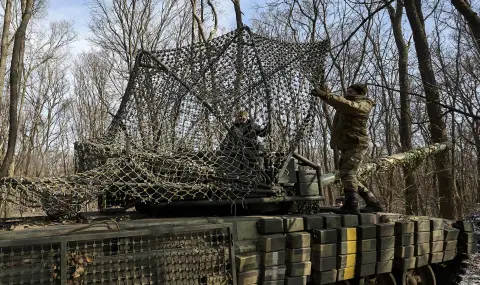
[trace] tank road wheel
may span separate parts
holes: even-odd
[[[430,266],[428,265],[422,267],[413,269],[408,271],[401,274],[401,276],[397,276],[397,284],[402,285],[436,285],[436,280],[434,272]]]
[[[383,273],[385,274],[376,275],[364,278],[359,281],[359,285],[397,285],[397,283],[393,274],[389,273]]]
[[[438,285],[457,285],[461,283],[462,279],[462,275],[464,275],[468,266],[467,260],[469,259],[469,255],[463,253],[459,253],[453,260],[438,264],[432,265],[437,279],[438,281]]]
[[[436,280],[434,272],[431,267],[429,265],[414,269],[413,272],[415,277],[420,278],[418,279],[416,284],[431,285],[436,285]]]

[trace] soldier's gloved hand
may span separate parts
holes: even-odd
[[[313,96],[322,98],[326,98],[327,96],[327,92],[324,91],[317,87],[313,88],[315,89],[312,89],[310,94]]]

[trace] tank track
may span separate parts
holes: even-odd
[[[458,253],[454,259],[443,264],[440,264],[433,267],[434,272],[437,277],[437,285],[461,285],[465,278],[468,272],[472,270],[472,262],[478,262],[478,260],[472,260],[472,255],[464,253]],[[477,245],[480,245],[480,214],[475,214],[465,219],[473,224],[475,232],[477,236]],[[478,251],[477,254],[480,254]]]
[[[433,266],[437,281],[437,285],[460,285],[467,270],[470,265],[468,261],[469,261],[469,254],[460,253],[453,260],[443,263],[445,264],[440,264]]]

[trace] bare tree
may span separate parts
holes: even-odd
[[[243,25],[242,14],[240,0],[231,0],[234,6],[235,16],[236,20],[236,24],[237,28],[241,28]]]
[[[170,25],[173,25],[176,16],[191,9],[184,9],[189,6],[182,5],[182,1],[167,0],[163,1],[157,0],[115,0],[111,1],[99,0],[93,0],[90,4],[90,9],[92,17],[89,24],[89,28],[93,35],[90,40],[94,45],[106,51],[110,52],[118,58],[124,63],[126,67],[123,71],[124,78],[126,78],[125,72],[130,72],[133,67],[136,54],[139,49],[155,50],[159,47],[164,47],[168,41]]]
[[[74,98],[71,106],[72,121],[73,127],[77,140],[93,139],[101,137],[106,129],[111,118],[111,114],[115,112],[114,107],[115,90],[109,76],[114,66],[99,52],[82,53],[73,65],[73,75],[74,79],[73,86],[73,92]]]
[[[61,21],[50,24],[50,29],[46,32],[40,31],[30,40],[29,55],[30,60],[25,69],[24,81],[28,83],[23,86],[22,101],[20,105],[20,116],[22,137],[21,150],[19,154],[19,165],[23,165],[25,175],[31,174],[30,167],[32,160],[38,159],[45,163],[45,153],[51,148],[46,146],[52,142],[56,143],[58,136],[57,132],[58,126],[68,122],[66,117],[59,116],[65,112],[68,101],[65,97],[68,91],[68,81],[66,77],[68,65],[63,63],[67,61],[68,55],[66,48],[76,38],[70,22]],[[38,169],[33,168],[33,172],[38,174]],[[61,123],[61,119],[66,121]]]
[[[201,16],[197,16],[197,5],[196,0],[191,0],[192,9],[192,13],[194,20],[192,23],[192,27],[196,23],[198,28],[198,32],[199,36],[203,42],[213,39],[218,29],[218,18],[216,9],[214,5],[211,0],[207,0],[207,4],[211,10],[212,15],[214,23],[212,28],[209,34],[208,39],[205,32],[205,22],[206,22],[204,10],[204,5],[203,0],[200,3]],[[194,38],[194,32],[192,29],[192,38]]]
[[[9,103],[4,101],[4,94],[5,80],[7,61],[9,47],[11,46],[10,30],[12,18],[12,0],[8,0],[5,2],[4,13],[4,19],[3,23],[2,36],[0,44],[0,111],[0,116],[1,120],[0,127],[0,157],[3,157],[6,141],[3,139],[6,132],[7,124],[7,114],[5,114],[3,110],[7,110],[4,106]]]
[[[21,2],[22,18],[21,23],[15,33],[15,37],[12,55],[12,58],[10,70],[10,97],[9,120],[9,127],[8,144],[6,153],[0,169],[0,177],[7,177],[12,164],[16,145],[18,125],[18,117],[17,110],[23,63],[23,58],[25,43],[26,30],[32,14],[34,4],[35,0],[25,0]]]
[[[9,34],[11,24],[12,12],[12,0],[6,0],[5,5],[3,26],[2,35],[0,46],[0,93],[1,91],[0,98],[0,108],[4,107],[3,106],[3,94],[5,78],[6,70],[7,55],[10,41]]]
[[[405,6],[407,16],[411,27],[417,55],[419,68],[425,94],[427,100],[426,104],[427,112],[430,122],[430,132],[432,143],[447,142],[446,128],[441,108],[438,104],[440,97],[435,75],[432,64],[431,54],[425,30],[424,18],[421,5],[421,1],[416,0],[414,1],[408,1]],[[440,215],[445,218],[455,219],[455,206],[454,205],[455,197],[454,193],[455,189],[452,182],[451,173],[448,168],[450,165],[450,156],[447,151],[435,157],[435,161],[438,180],[438,184],[440,204]]]
[[[22,134],[22,152],[18,154],[20,162],[17,164],[23,168],[23,175],[28,176],[33,175],[37,177],[54,174],[59,170],[55,167],[58,162],[57,154],[59,141],[67,121],[66,112],[70,101],[66,98],[69,88],[69,83],[67,77],[67,65],[63,64],[64,58],[57,58],[42,65],[33,72],[27,92],[26,104],[20,129]]]
[[[402,151],[407,151],[412,149],[412,130],[411,126],[412,122],[410,106],[410,97],[409,93],[410,85],[408,77],[408,47],[403,36],[402,25],[402,18],[404,6],[402,1],[397,1],[397,5],[395,9],[390,5],[387,7],[390,18],[392,24],[393,32],[398,51],[398,77],[400,89],[400,139],[402,146]],[[418,214],[418,186],[416,180],[416,176],[414,171],[410,169],[404,169],[405,179],[405,207],[406,213],[411,215]]]
[[[414,171],[409,169],[379,174],[368,180],[370,188],[379,192],[391,211],[404,211],[409,214],[439,215],[449,218],[455,198],[457,216],[474,210],[480,200],[480,95],[480,68],[477,29],[478,17],[468,0],[436,1],[433,8],[424,3],[425,17],[422,12],[421,1],[400,1],[372,16],[372,11],[391,1],[363,1],[289,0],[271,1],[257,8],[252,27],[255,32],[283,41],[306,42],[329,39],[332,48],[327,51],[326,67],[319,67],[318,83],[327,83],[336,92],[341,92],[353,81],[372,81],[369,94],[378,104],[370,118],[369,132],[373,143],[370,156],[375,157],[407,150],[413,147],[447,140],[447,132],[456,141],[449,155],[424,162]],[[66,174],[72,171],[71,141],[102,137],[118,107],[118,94],[124,93],[127,73],[132,69],[137,51],[141,49],[155,50],[183,46],[190,43],[205,42],[209,53],[208,43],[217,33],[217,14],[222,2],[213,0],[94,0],[89,2],[92,14],[89,24],[95,49],[81,55],[70,65],[67,48],[72,38],[72,25],[67,23],[54,23],[51,27],[35,20],[44,16],[35,12],[43,0],[3,0],[4,23],[0,49],[0,91],[11,96],[0,97],[0,106],[16,106],[16,123],[11,112],[9,121],[5,111],[0,114],[0,136],[7,137],[6,130],[10,122],[10,131],[18,133],[15,149],[10,139],[9,152],[16,167],[14,174],[37,176]],[[333,172],[337,156],[328,146],[331,109],[321,105],[316,115],[318,123],[313,132],[314,139],[303,143],[298,150],[313,160],[321,161],[325,172]],[[161,124],[171,124],[173,115],[160,116],[154,105],[146,118],[152,131],[165,129]],[[33,14],[25,31],[25,43],[12,49],[21,33],[26,14],[25,5],[33,1]],[[241,0],[230,0],[227,5],[235,12],[237,28],[243,27]],[[235,80],[242,80],[243,51],[239,47],[236,56]],[[181,101],[162,98],[158,104],[171,105],[171,115],[180,110]],[[215,143],[214,133],[207,122],[202,130],[211,149]],[[443,113],[438,103],[445,103],[463,111],[466,115],[453,112]],[[416,50],[410,49],[410,41],[401,30],[411,28]],[[284,148],[286,143],[280,139],[289,131],[281,130],[274,144]],[[204,73],[203,80],[215,83],[215,71]],[[16,68],[6,73],[12,52]],[[401,26],[405,7],[410,27]],[[328,195],[331,201],[339,188],[331,187]],[[426,25],[424,18],[435,17],[433,25]],[[6,140],[0,140],[0,154],[4,152]],[[171,132],[158,143],[170,141]],[[72,74],[71,89],[67,74]],[[2,200],[0,212],[6,213]],[[12,192],[9,197],[19,194]]]
[[[480,53],[480,18],[478,15],[472,8],[467,1],[463,0],[450,0],[453,5],[457,10],[464,18],[467,22],[470,28],[472,35],[476,42],[476,47],[479,53]]]
[[[479,81],[478,75],[480,71],[477,67],[479,59],[477,50],[472,48],[472,44],[475,45],[475,40],[471,35],[471,30],[462,15],[453,8],[451,12],[446,6],[434,14],[435,27],[434,52],[438,65],[438,73],[441,77],[440,84],[443,88],[443,92],[448,98],[450,105],[461,108],[470,114],[478,114],[480,107],[477,93]],[[450,126],[452,137],[458,138],[453,142],[454,148],[452,152],[454,167],[452,171],[455,178],[458,193],[457,202],[457,208],[459,212],[464,211],[464,204],[480,199],[478,182],[468,186],[464,166],[466,161],[462,153],[458,153],[458,148],[465,148],[462,143],[472,146],[472,152],[477,154],[471,158],[475,160],[477,174],[480,170],[480,163],[478,154],[480,154],[480,135],[477,120],[468,116],[460,118],[453,113],[449,115],[451,121]],[[468,199],[467,193],[469,189],[476,189],[476,198]],[[446,33],[451,35],[452,41],[444,41]]]

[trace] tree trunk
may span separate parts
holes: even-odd
[[[476,155],[476,172],[478,177],[480,177],[480,136],[478,132],[477,131],[473,131],[475,132],[472,132],[475,144],[474,144]],[[476,191],[476,202],[479,203],[480,203],[480,185],[477,184]],[[472,128],[472,129],[476,130],[479,128],[473,127]],[[476,126],[475,122],[473,122],[473,125]]]
[[[412,149],[411,127],[412,123],[410,105],[410,98],[409,94],[410,84],[407,76],[408,72],[408,48],[405,42],[402,29],[403,3],[402,1],[397,1],[397,6],[395,10],[390,4],[388,10],[395,40],[399,54],[398,62],[400,93],[400,120],[399,125],[400,139],[402,148],[402,152],[404,152]],[[415,172],[411,169],[403,168],[405,184],[405,210],[408,215],[418,214],[418,187]]]
[[[10,97],[9,120],[9,129],[7,150],[4,159],[0,168],[0,177],[7,177],[12,164],[15,150],[18,126],[18,120],[17,109],[22,70],[21,71],[24,48],[26,30],[30,19],[31,18],[34,0],[27,0],[22,3],[22,19],[20,24],[15,33],[14,46],[13,45],[12,58],[10,72]]]
[[[425,27],[421,5],[421,1],[417,0],[415,1],[406,1],[405,4],[406,13],[411,27],[417,55],[420,73],[425,93],[427,99],[426,106],[428,117],[430,122],[429,129],[431,137],[433,143],[439,143],[447,141],[445,122],[442,117],[442,111],[437,102],[439,102],[439,92],[432,64],[430,51],[425,31]],[[455,189],[452,182],[451,176],[451,172],[446,168],[450,166],[450,157],[449,152],[443,152],[435,156],[436,172],[437,172],[440,207],[440,214],[442,218],[455,219],[455,209],[454,205],[455,197],[454,193]]]
[[[235,15],[236,19],[236,23],[237,29],[243,27],[242,15],[240,3],[240,0],[232,0],[232,1],[234,5]]]
[[[478,52],[480,53],[480,18],[477,14],[466,1],[462,0],[451,0],[451,2],[456,9],[464,18],[467,22],[476,43],[476,47]]]
[[[12,0],[7,0],[5,6],[4,18],[2,36],[0,46],[0,108],[3,108],[3,94],[5,78],[6,70],[6,61],[8,52],[9,42],[9,31],[11,19],[12,9]]]
[[[235,66],[236,74],[234,86],[235,94],[239,95],[241,91],[240,89],[242,82],[244,74],[243,55],[243,45],[244,41],[243,37],[243,33],[237,34],[238,38],[238,43],[236,49],[236,55]],[[237,31],[243,27],[242,16],[240,4],[240,0],[232,0],[234,7],[236,19]],[[243,110],[252,106],[242,106],[246,102],[242,102],[236,101],[236,107],[235,111]]]

